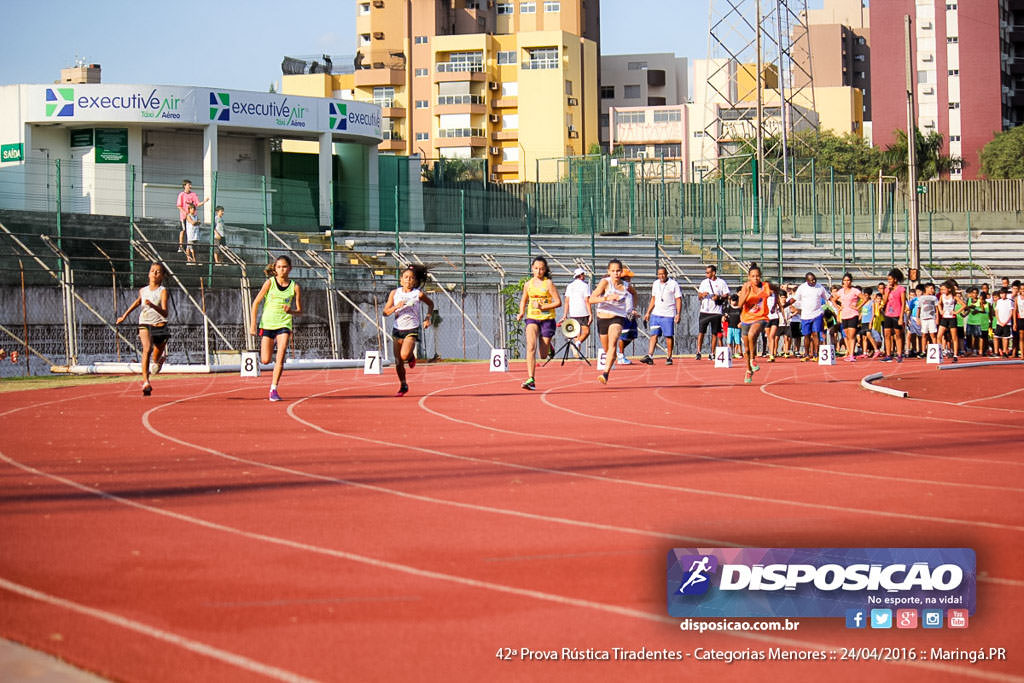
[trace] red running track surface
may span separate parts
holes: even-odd
[[[786,361],[763,365],[752,386],[742,384],[742,368],[716,371],[708,361],[681,360],[668,367],[616,367],[607,387],[581,362],[538,369],[538,392],[523,392],[521,363],[509,374],[488,373],[486,364],[422,365],[410,373],[411,394],[397,399],[395,375],[367,376],[355,371],[285,372],[281,404],[266,401],[267,380],[220,376],[155,380],[153,396],[143,399],[135,382],[0,394],[0,634],[112,679],[139,681],[250,680],[673,680],[699,676],[727,680],[904,680],[1021,679],[1024,601],[1021,566],[1024,416],[1022,367],[942,371],[918,363],[819,366]],[[664,582],[668,549],[693,545],[771,547],[972,547],[978,552],[978,609],[966,631],[855,631],[836,619],[803,619],[797,632],[688,634],[666,613]],[[711,662],[694,660],[694,650],[824,650],[860,647],[1008,648],[1008,662]],[[499,661],[498,649],[614,648],[683,651],[683,662]],[[861,390],[860,377],[879,370],[888,374],[880,383],[910,390],[910,400]]]

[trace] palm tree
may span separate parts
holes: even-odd
[[[923,181],[935,179],[942,175],[948,174],[955,164],[962,163],[961,159],[942,154],[943,135],[934,131],[924,135],[915,127],[917,175],[916,181]],[[882,155],[884,168],[888,174],[897,176],[901,182],[907,182],[908,170],[907,156],[908,152],[906,132],[897,129],[896,134],[897,140],[886,148]]]

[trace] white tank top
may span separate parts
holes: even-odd
[[[1016,298],[1017,312],[1019,318],[1024,317],[1024,294],[1019,294]]]
[[[598,313],[605,313],[605,317],[612,316],[617,316],[626,317],[630,309],[631,297],[628,291],[628,287],[625,283],[620,281],[621,288],[615,289],[609,278],[603,278],[606,283],[605,295],[617,295],[619,298],[615,301],[604,301],[598,302],[597,307]]]
[[[421,324],[421,312],[419,304],[420,291],[417,287],[407,293],[401,288],[397,288],[394,292],[393,303],[397,306],[401,306],[395,313],[395,329],[402,330],[407,330],[419,328]]]
[[[955,309],[956,301],[954,295],[946,295],[944,296],[940,295],[941,313],[941,317],[946,318],[951,318],[955,317]]]
[[[161,315],[157,310],[149,306],[143,304],[139,317],[139,325],[162,325],[166,324],[167,320],[166,316]],[[139,290],[139,296],[144,301],[148,301],[156,306],[160,306],[162,294],[166,289],[161,285],[152,291],[148,285]]]
[[[768,316],[769,320],[775,320],[779,319],[779,312],[776,306],[776,295],[773,294],[768,297],[766,304],[768,307],[769,312]]]

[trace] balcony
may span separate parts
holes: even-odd
[[[514,108],[518,107],[518,96],[505,96],[507,97],[502,97],[492,100],[492,108]]]
[[[405,68],[400,69],[383,66],[379,68],[368,68],[359,69],[354,72],[354,84],[358,87],[383,86],[390,86],[405,85]]]
[[[525,61],[521,63],[521,69],[525,70],[556,69],[560,68],[560,61],[557,57],[552,59],[538,59]]]
[[[435,147],[484,147],[487,143],[485,130],[480,128],[455,128],[453,129],[439,129],[434,142]]]
[[[486,74],[482,63],[474,62],[440,62],[436,64],[435,74],[433,78],[434,82],[444,82],[463,81],[482,82],[486,80]]]
[[[382,105],[382,117],[386,118],[401,119],[406,117],[406,108],[404,107],[393,106],[393,105]]]
[[[438,115],[447,114],[485,114],[487,110],[484,97],[479,95],[465,95],[451,95],[439,96],[436,101],[436,106],[434,113]]]
[[[503,161],[493,166],[493,171],[497,173],[517,173],[519,167],[517,161]]]
[[[518,129],[512,129],[510,130],[504,130],[492,132],[492,139],[497,141],[504,140],[519,140]]]
[[[399,136],[392,133],[390,139],[387,132],[383,132],[385,137],[378,146],[378,151],[391,152],[403,152],[406,148],[406,142]]]

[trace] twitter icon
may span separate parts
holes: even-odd
[[[892,609],[871,609],[871,627],[877,629],[891,629],[893,624],[892,621]]]

